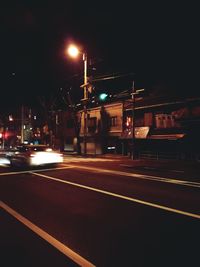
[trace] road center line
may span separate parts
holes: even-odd
[[[62,183],[67,184],[81,188],[89,190],[103,194],[118,198],[126,200],[148,206],[171,212],[183,215],[194,218],[199,219],[200,219],[200,214],[196,214],[180,210],[179,210],[165,206],[149,202],[134,198],[133,198],[118,194],[103,190],[91,187],[68,181],[53,177],[38,173],[32,172],[33,175],[39,176],[44,178],[47,179]]]
[[[11,215],[23,224],[30,229],[39,236],[55,247],[55,248],[61,252],[66,256],[76,263],[81,266],[91,267],[96,266],[91,263],[69,248],[46,232],[33,223],[13,209],[4,203],[5,202],[0,201],[0,207],[2,208]]]

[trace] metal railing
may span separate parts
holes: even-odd
[[[140,152],[139,153],[139,158],[142,159],[160,160],[169,159],[174,160],[172,159],[176,160],[180,158],[179,157],[178,153],[174,152],[158,151],[142,151]]]

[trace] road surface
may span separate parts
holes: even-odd
[[[3,266],[13,266],[12,260],[18,266],[195,266],[199,265],[200,211],[200,183],[184,176],[180,177],[180,173],[162,174],[146,170],[142,173],[129,168],[124,168],[124,163],[117,158],[92,159],[67,157],[62,165],[51,169],[45,168],[22,170],[14,170],[2,167],[0,171],[0,195],[1,205],[0,218],[1,250],[3,262]]]

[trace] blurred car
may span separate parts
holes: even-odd
[[[62,163],[63,161],[63,155],[60,153],[45,145],[22,145],[18,146],[7,154],[8,159],[9,158],[11,166],[17,167],[30,166],[37,166],[49,164],[55,164]]]

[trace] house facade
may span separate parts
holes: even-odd
[[[96,107],[90,108],[87,109],[86,129],[84,131],[84,111],[78,111],[78,117],[81,118],[80,130],[81,146],[81,151],[83,151],[83,140],[85,134],[86,142],[86,148],[87,154],[101,154],[111,152],[117,152],[119,149],[119,139],[121,135],[123,122],[122,123],[123,116],[122,111],[123,113],[123,102],[117,102],[115,103],[107,104]]]
[[[134,146],[133,150],[137,157],[143,158],[182,159],[187,159],[191,160],[200,158],[200,142],[199,138],[200,130],[200,100],[198,97],[188,98],[166,97],[162,97],[143,99],[135,102],[134,113],[135,120],[134,127],[135,131]],[[122,139],[124,143],[124,147],[129,147],[133,144],[132,139],[133,135],[132,134],[133,128],[129,127],[130,128],[124,127]],[[124,118],[129,117],[132,119],[133,106],[129,104],[124,104]]]
[[[134,153],[136,158],[171,159],[184,159],[195,160],[200,158],[200,142],[199,138],[200,134],[200,98],[196,97],[192,98],[169,97],[142,98],[137,100],[133,103],[132,99],[126,99],[114,103],[106,104],[96,107],[87,109],[86,143],[87,147],[87,154],[117,153],[118,154],[128,155]],[[79,110],[80,124],[80,133],[81,147],[83,152],[84,122],[84,112]]]

